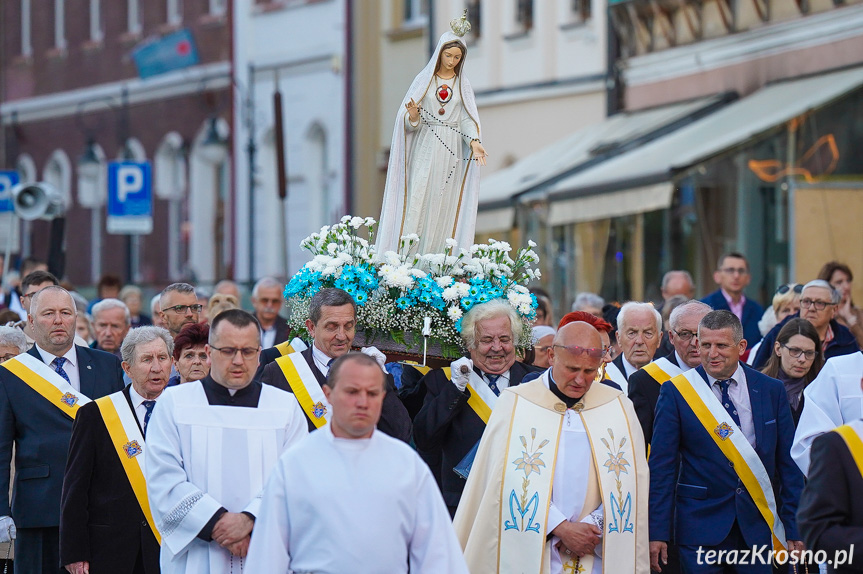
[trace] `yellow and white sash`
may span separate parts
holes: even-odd
[[[632,565],[637,564],[639,559],[636,554],[637,537],[645,534],[636,531],[637,511],[639,507],[637,482],[638,466],[640,459],[633,451],[637,443],[633,440],[626,413],[619,397],[602,405],[580,412],[591,446],[594,464],[599,480],[604,512],[602,562],[603,572],[611,573],[632,571]],[[592,571],[593,553],[582,558],[580,564],[588,572]]]
[[[546,547],[546,520],[550,503],[557,452],[563,418],[561,414],[539,406],[517,395],[508,440],[502,482],[498,550],[498,564],[508,572],[542,572]]]
[[[79,391],[75,390],[69,383],[49,366],[28,353],[23,353],[3,363],[2,367],[7,369],[40,395],[72,419],[76,416],[78,408],[92,401]]]
[[[161,536],[155,525],[151,512],[146,486],[145,475],[145,459],[144,455],[145,441],[137,423],[136,417],[122,391],[95,400],[107,429],[112,443],[137,500],[156,539],[161,545]]]
[[[733,463],[733,468],[748,491],[771,531],[774,551],[787,549],[784,527],[779,517],[773,489],[769,476],[759,456],[705,381],[696,370],[691,370],[676,377],[671,381],[679,391],[706,431],[729,461]]]
[[[614,363],[610,362],[605,364],[606,379],[612,380],[620,386],[624,395],[628,395],[628,382],[626,377]]]
[[[290,341],[283,342],[274,346],[279,352],[282,357],[296,352],[298,353],[307,349],[308,347],[300,338],[295,338]]]
[[[862,476],[863,476],[863,438],[863,421],[855,421],[834,429],[844,440]]]
[[[486,425],[498,398],[491,389],[482,377],[472,370],[470,379],[466,387],[470,391],[470,395],[468,399],[468,405],[481,419]],[[417,365],[407,363],[424,375],[431,371],[430,367]],[[446,367],[442,369],[447,378],[451,381],[451,367]]]
[[[653,378],[660,385],[683,373],[682,369],[664,357],[662,357],[650,363],[644,367],[645,372]]]
[[[316,428],[320,428],[329,422],[331,414],[331,408],[317,379],[303,356],[299,351],[285,356],[279,357],[276,361],[285,377],[301,407]]]

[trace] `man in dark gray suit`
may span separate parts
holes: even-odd
[[[74,345],[76,307],[69,293],[60,286],[49,286],[34,294],[31,299],[28,321],[34,334],[35,344],[28,352],[6,362],[0,368],[0,493],[9,492],[9,471],[14,445],[16,470],[14,496],[11,504],[6,496],[0,496],[0,520],[8,526],[2,532],[11,533],[18,527],[15,551],[15,573],[60,573],[59,542],[59,520],[62,485],[73,421],[79,407],[95,399],[123,389],[122,372],[119,359],[107,353]]]

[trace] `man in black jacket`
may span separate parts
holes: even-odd
[[[329,418],[329,407],[322,390],[331,364],[339,357],[349,352],[355,335],[356,323],[356,304],[350,294],[340,289],[326,288],[321,290],[312,298],[306,327],[313,340],[312,346],[302,351],[282,356],[266,365],[261,376],[262,382],[295,394],[308,420],[310,432],[324,425]],[[407,411],[398,397],[392,376],[387,374],[387,390],[377,428],[387,434],[408,443],[411,435],[411,422]],[[377,359],[382,368],[386,357],[373,346],[361,351]]]
[[[429,464],[441,488],[444,499],[452,515],[458,505],[466,480],[453,470],[480,440],[490,413],[499,394],[503,389],[520,384],[526,373],[543,370],[517,361],[515,352],[520,332],[521,321],[515,310],[507,302],[497,300],[475,306],[462,318],[462,334],[471,359],[463,358],[453,362],[450,367],[451,379],[445,370],[434,370],[425,375],[418,385],[425,390],[424,404],[414,420],[414,437],[419,452]]]
[[[71,574],[90,572],[125,572],[137,574],[158,574],[160,546],[149,506],[141,461],[144,457],[146,427],[156,403],[167,384],[171,370],[173,342],[168,331],[159,327],[145,326],[130,331],[122,343],[123,368],[132,381],[129,387],[81,407],[74,423],[64,481],[60,522],[60,560]]]
[[[124,388],[120,360],[108,353],[74,345],[76,310],[72,297],[60,286],[48,286],[31,297],[29,321],[35,336],[35,345],[28,352],[6,362],[0,370],[0,493],[8,493],[12,451],[15,446],[15,495],[11,508],[8,496],[0,496],[0,521],[14,521],[17,528],[15,555],[15,571],[20,573],[56,572],[60,569],[59,546],[60,501],[63,477],[73,422],[80,406]]]

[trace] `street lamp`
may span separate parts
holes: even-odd
[[[103,195],[104,187],[102,175],[103,169],[103,163],[97,153],[95,144],[92,139],[87,142],[84,153],[77,159],[77,183],[78,197],[79,201],[83,207],[93,208],[98,207],[103,203]]]
[[[213,164],[218,164],[224,161],[227,156],[227,141],[218,129],[218,118],[215,116],[211,116],[208,121],[208,126],[207,131],[198,149],[200,156],[206,161]]]

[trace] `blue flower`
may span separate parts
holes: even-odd
[[[358,281],[361,286],[371,289],[374,289],[378,287],[378,282],[375,277],[367,272],[363,271],[358,276]]]
[[[352,284],[348,284],[341,288],[348,293],[348,294],[353,295],[357,292],[357,288],[356,285]]]
[[[490,299],[488,293],[481,293],[477,298],[477,302],[480,303],[484,303],[489,301]]]
[[[358,290],[353,297],[358,306],[364,306],[368,299],[368,294],[364,291]]]
[[[462,329],[462,317],[455,322],[454,327],[457,332],[461,333]]]
[[[440,311],[444,310],[446,306],[446,302],[439,296],[436,296],[433,300],[431,304],[434,308]]]
[[[467,310],[471,309],[475,302],[470,298],[463,298],[461,301],[461,305],[463,309]]]
[[[476,297],[479,294],[481,290],[479,286],[478,285],[474,285],[470,288],[469,292],[472,297]]]
[[[418,300],[422,303],[427,304],[431,303],[432,299],[432,297],[429,293],[425,292],[423,292],[418,296]]]
[[[411,302],[409,298],[403,296],[398,298],[396,302],[397,307],[401,309],[406,309],[411,306]]]

